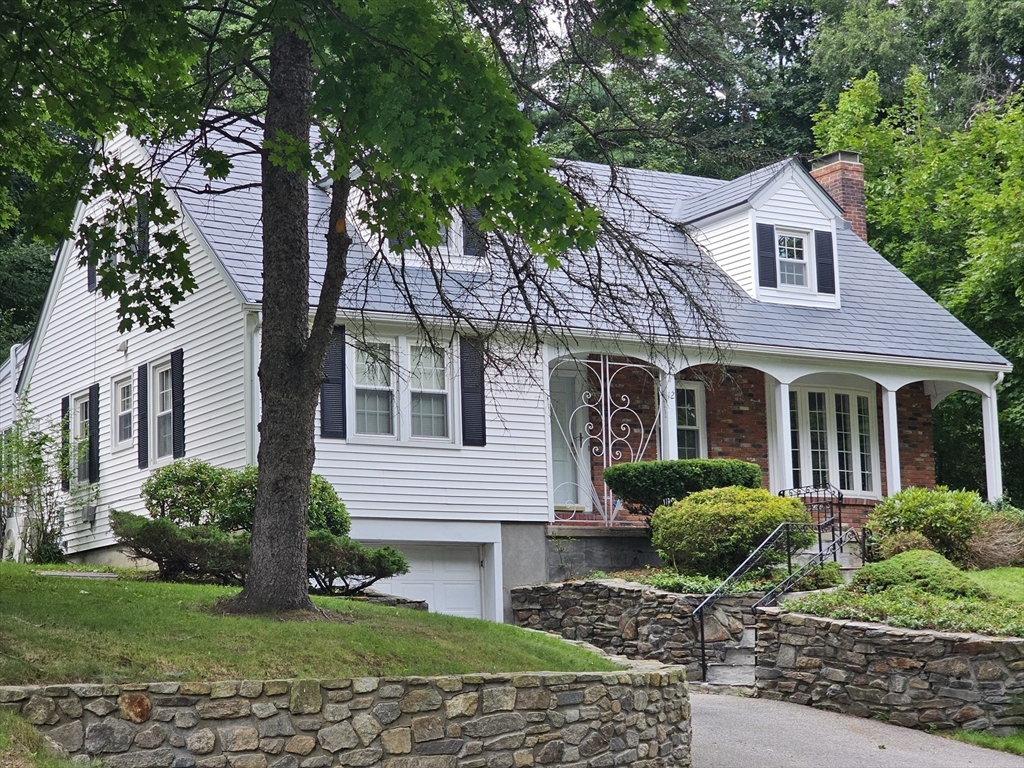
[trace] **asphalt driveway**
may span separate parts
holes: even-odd
[[[874,720],[832,713],[794,704],[726,695],[691,693],[693,740],[692,744],[693,768],[852,768],[1024,768],[1024,757],[977,747],[919,731]]]

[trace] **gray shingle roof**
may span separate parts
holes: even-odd
[[[1003,366],[1008,362],[842,224],[838,228],[836,250],[840,278],[841,310],[756,302],[740,291],[714,262],[700,255],[689,239],[668,219],[674,212],[688,222],[745,202],[792,161],[783,161],[729,182],[667,173],[618,169],[632,200],[607,193],[608,167],[581,163],[596,178],[595,201],[609,215],[644,235],[650,246],[699,263],[719,316],[725,341],[763,345],[780,349],[909,357],[925,360]],[[261,302],[261,203],[259,189],[251,188],[219,195],[195,194],[208,183],[197,169],[190,169],[179,159],[166,166],[165,177],[176,189],[184,207],[248,302]],[[350,253],[350,276],[339,309],[409,313],[403,290],[415,297],[421,312],[445,317],[431,273],[421,269],[406,268],[404,290],[379,264],[365,244],[355,243]],[[510,298],[503,275],[452,272],[445,275],[449,295],[458,297],[469,314]],[[570,311],[561,320],[577,330],[617,330],[614,318],[600,312],[593,299],[557,270],[546,277],[579,311]],[[311,304],[316,301],[325,258],[324,234],[330,199],[322,189],[310,184]],[[259,161],[254,155],[237,159],[227,185],[259,182]],[[680,318],[683,329],[699,339],[704,332],[691,318]],[[680,302],[680,315],[689,314],[684,302]]]

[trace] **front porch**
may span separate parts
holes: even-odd
[[[876,361],[830,359],[819,355],[774,355],[733,352],[726,361],[702,362],[700,354],[660,359],[633,350],[589,351],[550,356],[548,366],[550,445],[550,493],[553,524],[560,526],[643,527],[645,519],[626,510],[602,481],[605,468],[622,462],[685,458],[733,458],[760,465],[764,486],[776,493],[789,488],[830,483],[844,493],[844,523],[857,525],[881,498],[910,486],[936,485],[931,410],[944,396],[961,389],[981,394],[989,499],[1002,495],[995,389],[1001,377],[993,372],[934,366],[896,359]]]

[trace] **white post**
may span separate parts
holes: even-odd
[[[897,414],[896,391],[883,387],[883,426],[886,462],[887,495],[893,495],[901,490],[901,480],[899,446],[899,434],[897,420]]]
[[[1001,470],[1001,460],[997,402],[994,385],[988,392],[982,395],[983,438],[984,436],[987,487],[989,500],[993,501],[1002,496],[1003,490]]]
[[[675,375],[670,372],[662,371],[660,375],[661,401],[661,459],[678,459],[677,414]]]
[[[777,381],[775,388],[775,421],[777,454],[779,458],[776,477],[774,478],[777,492],[793,487],[792,444],[792,432],[789,383]]]

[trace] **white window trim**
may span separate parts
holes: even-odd
[[[814,238],[813,232],[801,229],[775,226],[775,258],[776,280],[777,287],[773,289],[782,293],[803,294],[817,294],[817,283],[815,267]],[[805,272],[806,284],[801,286],[783,283],[781,268],[782,260],[779,255],[778,241],[780,237],[802,237],[804,257],[803,263]],[[796,264],[796,260],[789,260]]]
[[[89,408],[89,396],[87,391],[71,397],[70,410],[69,438],[70,452],[70,471],[71,485],[79,487],[89,485],[88,433],[83,431],[82,420],[80,415],[82,404]],[[95,415],[89,412],[88,429],[96,429]],[[85,478],[80,477],[80,469],[83,465],[85,469]]]
[[[381,334],[363,337],[360,341],[367,343],[387,343],[392,347],[393,434],[358,433],[357,399],[356,350],[358,343],[346,344],[346,410],[349,415],[348,444],[395,444],[425,446],[441,448],[462,448],[460,385],[458,365],[459,351],[456,343],[445,349],[445,367],[447,390],[447,437],[413,436],[411,425],[411,345],[428,345],[416,334],[397,333],[392,336]]]
[[[801,486],[811,485],[813,480],[810,459],[809,411],[807,397],[808,392],[825,392],[828,464],[828,482],[839,489],[838,444],[838,433],[836,423],[835,394],[849,395],[851,400],[851,421],[853,441],[853,473],[855,484],[859,489],[861,482],[861,468],[857,414],[857,396],[868,397],[869,425],[869,438],[871,449],[871,472],[873,489],[869,491],[851,489],[842,491],[845,497],[861,499],[881,499],[880,448],[878,434],[877,402],[874,391],[843,387],[794,385],[790,387],[790,392],[796,393],[798,409],[801,465],[800,470]],[[785,487],[789,487],[790,478],[785,478]],[[776,413],[776,424],[782,423]]]
[[[697,417],[697,427],[699,435],[698,442],[698,458],[708,458],[706,405],[704,384],[702,382],[685,380],[676,378],[675,382],[676,398],[676,407],[678,413],[678,390],[687,389],[695,392],[695,398]],[[678,452],[678,432],[681,427],[677,416],[676,433],[675,438]]]
[[[130,372],[113,379],[111,383],[111,448],[113,452],[121,452],[129,450],[135,446],[137,409],[136,398],[136,386],[135,381]],[[126,384],[131,388],[130,407],[130,420],[132,433],[130,438],[123,441],[119,440],[119,417],[124,412],[120,410],[120,388]]]
[[[452,426],[450,414],[451,412],[452,394],[451,355],[450,350],[442,350],[444,378],[446,388],[444,390],[416,389],[412,386],[412,350],[414,346],[430,348],[428,343],[418,343],[414,338],[408,342],[409,380],[408,394],[409,404],[408,410],[409,418],[409,437],[413,440],[423,440],[446,443],[451,442]],[[445,436],[423,435],[413,435],[412,430],[412,397],[414,393],[429,394],[443,394],[445,398]]]
[[[165,412],[171,414],[171,452],[161,457],[158,452],[159,442],[158,428],[160,412],[159,407],[159,381],[160,373],[165,371],[170,372],[171,366],[169,357],[150,365],[149,401],[148,408],[150,451],[150,465],[160,466],[174,461],[173,432],[173,383],[172,381],[171,409]]]
[[[390,371],[389,387],[371,386],[362,386],[358,380],[358,364],[359,344],[354,345],[352,364],[351,368],[353,385],[352,390],[352,431],[354,436],[375,441],[384,440],[393,440],[398,437],[399,429],[398,424],[400,407],[399,403],[398,378],[397,374],[400,369],[399,349],[395,339],[385,339],[373,338],[364,340],[365,345],[388,345],[389,349]],[[357,394],[360,389],[368,391],[391,392],[391,417],[392,433],[360,433],[358,429]]]

